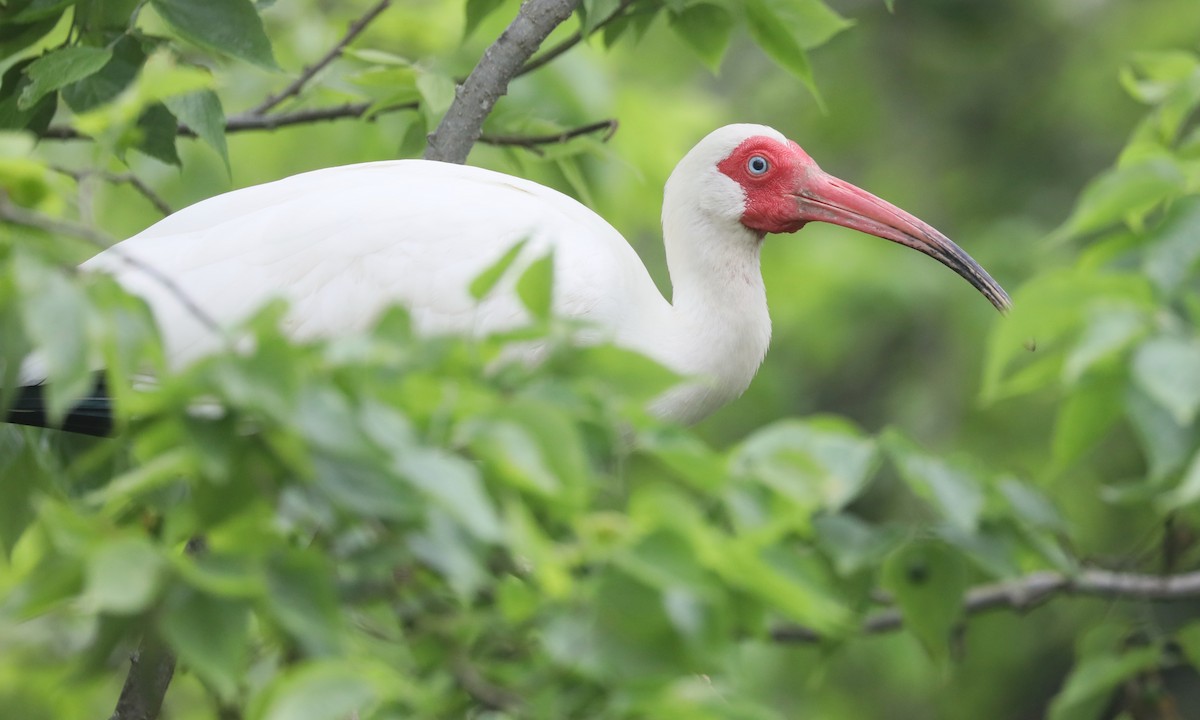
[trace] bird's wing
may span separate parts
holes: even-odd
[[[386,307],[399,302],[410,309],[417,327],[424,332],[485,332],[520,324],[525,314],[512,289],[523,267],[552,249],[555,254],[555,308],[561,314],[593,320],[601,327],[622,328],[630,313],[650,312],[666,305],[635,252],[611,226],[575,200],[538,184],[477,168],[422,161],[390,161],[319,170],[217,196],[184,209],[83,264],[87,270],[113,273],[126,288],[144,297],[154,310],[173,361],[182,363],[216,349],[218,340],[179,298],[181,293],[221,325],[234,325],[272,298],[281,297],[291,304],[287,322],[297,338],[324,337],[364,329]],[[476,304],[467,289],[471,281],[522,239],[527,242],[510,272],[484,301]]]

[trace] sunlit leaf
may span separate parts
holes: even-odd
[[[1158,159],[1111,170],[1091,182],[1083,192],[1071,216],[1055,231],[1054,236],[1060,238],[1073,237],[1099,230],[1132,216],[1138,216],[1157,204],[1174,197],[1183,189],[1185,178],[1176,165],[1166,160]]]
[[[513,245],[494,263],[490,265],[475,277],[469,285],[469,292],[476,301],[483,299],[496,285],[510,267],[526,244],[526,240],[522,240]]]
[[[55,50],[35,60],[26,68],[25,73],[31,82],[23,89],[17,104],[18,110],[29,110],[45,95],[94,74],[107,64],[114,52],[109,48],[100,48],[84,46],[72,46]]]
[[[142,537],[130,535],[121,537],[105,543],[96,549],[88,559],[86,597],[98,610],[119,614],[129,614],[144,610],[155,597],[162,581],[165,562],[150,542]]]
[[[525,307],[534,317],[540,320],[548,319],[552,308],[552,296],[554,265],[552,253],[535,260],[527,267],[518,280],[516,286],[517,293]]]
[[[734,25],[733,18],[726,8],[716,4],[698,3],[687,6],[677,13],[669,13],[669,20],[678,37],[684,41],[713,72],[717,71],[726,52]]]
[[[216,151],[221,158],[228,173],[231,169],[225,135],[225,116],[219,97],[212,90],[202,90],[196,92],[170,97],[165,100],[166,107],[203,141]]]

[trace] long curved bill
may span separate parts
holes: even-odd
[[[990,301],[1002,313],[1012,307],[1010,298],[1000,285],[968,254],[935,228],[895,206],[851,184],[818,170],[808,175],[795,193],[798,216],[804,220],[832,223],[896,242],[931,256],[964,278]]]

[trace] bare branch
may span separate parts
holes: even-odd
[[[232,345],[223,327],[191,298],[173,279],[156,268],[125,252],[114,244],[110,237],[87,226],[50,217],[13,204],[4,193],[0,193],[0,219],[20,225],[35,228],[51,233],[79,238],[113,254],[131,267],[145,274],[160,285],[179,301],[189,313],[220,338],[228,346]]]
[[[520,147],[535,153],[542,154],[537,146],[542,145],[565,143],[574,138],[593,133],[602,132],[601,141],[606,143],[615,133],[619,124],[616,119],[607,119],[555,133],[529,136],[523,135],[492,134],[484,133],[480,135],[479,142],[495,146],[501,146]]]
[[[308,82],[319,72],[339,57],[348,45],[378,16],[390,5],[390,0],[382,0],[349,26],[344,36],[323,56],[310,66],[305,67],[301,74],[279,93],[268,97],[261,103],[246,114],[250,116],[263,116],[289,97],[297,96]]]
[[[61,166],[50,166],[54,171],[72,178],[78,183],[83,181],[90,177],[97,177],[107,182],[115,184],[129,184],[149,201],[164,216],[172,214],[173,210],[167,202],[133,173],[114,173],[98,170],[76,170]]]
[[[571,49],[585,38],[582,31],[576,31],[572,35],[537,57],[530,60],[517,72],[517,76],[521,76],[539,69]],[[616,9],[607,17],[599,22],[591,29],[591,33],[600,30],[622,15],[627,8],[632,5],[635,0],[623,0]]]
[[[457,90],[456,97],[439,125],[429,136],[425,158],[462,164],[466,159],[471,147],[481,134],[483,123],[498,99],[507,92],[508,84],[553,29],[568,19],[580,0],[526,0],[509,26],[487,50],[466,80]]]
[[[1029,610],[1058,595],[1086,596],[1117,600],[1172,601],[1200,599],[1200,571],[1174,575],[1148,575],[1090,569],[1073,576],[1048,571],[1034,573],[1013,581],[979,586],[968,591],[964,601],[964,615],[971,615],[994,609]],[[860,632],[864,634],[878,634],[894,631],[903,627],[903,618],[899,610],[893,608],[871,615],[863,622]],[[771,632],[772,639],[781,643],[818,643],[824,638],[819,633],[803,626],[788,625],[778,627]]]

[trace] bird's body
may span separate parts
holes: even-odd
[[[523,266],[552,251],[555,269],[553,312],[583,321],[582,342],[609,341],[645,354],[689,379],[654,403],[658,414],[688,423],[700,419],[745,390],[766,353],[771,331],[759,261],[761,242],[766,232],[791,232],[811,220],[832,220],[828,205],[810,200],[804,184],[828,179],[797,146],[769,127],[736,124],[713,132],[682,160],[666,186],[663,214],[664,239],[672,284],[672,299],[663,298],[634,250],[612,226],[575,200],[536,183],[477,168],[416,160],[369,163],[315,171],[220,195],[180,211],[85,263],[84,270],[112,273],[125,288],[147,299],[161,328],[169,359],[180,365],[217,349],[220,338],[178,297],[183,294],[221,325],[232,326],[275,297],[288,301],[287,328],[298,338],[330,337],[367,328],[383,309],[397,302],[407,307],[421,333],[485,333],[519,326],[527,317],[512,287]],[[886,204],[885,217],[862,229],[922,249],[965,276],[999,306],[1004,293],[960,250],[925,249],[927,225],[897,237],[888,224],[919,222]],[[469,293],[470,282],[522,240],[521,254],[497,287],[478,303]]]

